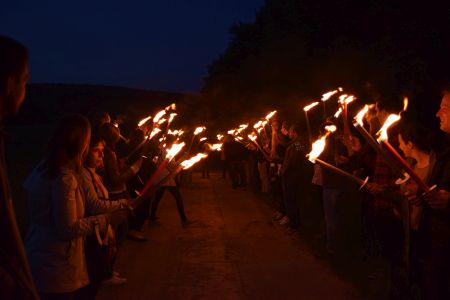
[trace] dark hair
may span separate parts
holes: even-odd
[[[91,135],[90,143],[89,147],[92,148],[96,146],[101,143],[104,144],[105,144],[105,143],[104,139],[100,137],[97,135],[93,135],[92,137]]]
[[[431,131],[427,128],[423,126],[410,122],[403,122],[394,127],[399,135],[400,134],[402,138],[405,143],[411,142],[415,147],[424,152],[430,152],[432,148],[432,144]]]
[[[23,45],[11,38],[4,36],[0,36],[0,93],[5,91],[7,79],[12,76],[20,73],[20,72],[25,66],[28,61],[28,49]]]
[[[389,113],[398,113],[402,108],[403,104],[403,100],[398,96],[386,95],[380,99],[376,102],[378,111],[379,110],[383,110]]]
[[[303,128],[300,123],[294,123],[290,125],[289,129],[292,128],[293,130],[294,131],[298,134],[296,135],[300,135],[303,129]]]
[[[75,167],[76,171],[82,170],[81,169],[83,161],[84,149],[86,138],[89,138],[91,129],[88,119],[81,115],[75,114],[64,116],[59,122],[49,141],[48,147],[47,156],[42,167],[52,179],[54,177],[59,173],[60,166],[61,167],[75,159]]]
[[[110,123],[104,123],[99,129],[98,133],[99,137],[100,137],[105,140],[105,141],[108,146],[113,146],[119,141],[120,137],[119,129],[112,124]]]
[[[449,94],[450,94],[450,82],[448,83],[447,83],[442,87],[441,92],[442,95]]]

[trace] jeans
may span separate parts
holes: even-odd
[[[336,188],[323,187],[323,203],[324,215],[326,230],[326,248],[329,253],[335,253],[337,249],[338,240],[338,236],[340,229],[339,215],[338,208],[339,202],[342,201],[343,194],[341,190]]]

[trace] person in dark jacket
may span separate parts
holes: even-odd
[[[300,224],[298,200],[299,198],[299,185],[306,185],[306,180],[301,180],[305,177],[303,175],[306,168],[307,161],[306,156],[306,148],[300,137],[299,133],[302,128],[296,124],[290,127],[289,134],[292,143],[287,148],[284,161],[280,170],[280,176],[281,176],[284,199],[286,209],[286,213],[289,220],[288,226],[292,230],[297,230]]]
[[[421,285],[423,299],[450,299],[449,289],[450,267],[450,143],[447,135],[446,148],[438,154],[428,182],[429,187],[436,184],[437,188],[426,196],[421,227],[419,230],[419,238],[423,247],[421,255],[421,259],[423,266],[421,277],[422,287]],[[450,134],[450,87],[443,90],[443,96],[437,116],[440,120],[440,129],[447,134]]]
[[[0,133],[0,229],[0,299],[38,299],[38,295],[34,286],[23,244],[15,217],[6,166],[3,135]],[[4,36],[0,36],[0,119],[2,122],[5,117],[16,115],[24,100],[25,96],[25,86],[28,79],[28,51],[26,47],[14,40]]]

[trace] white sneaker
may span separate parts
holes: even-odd
[[[287,225],[289,222],[289,218],[286,216],[284,216],[279,222],[280,225]]]
[[[126,278],[122,278],[117,276],[112,276],[111,278],[106,280],[102,281],[102,285],[122,285],[126,283],[127,281],[127,279]]]

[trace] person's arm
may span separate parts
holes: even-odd
[[[109,180],[113,186],[119,186],[129,181],[139,170],[142,163],[142,157],[136,163],[129,167],[124,171],[120,172],[116,155],[113,151],[109,150],[104,152],[104,167]]]
[[[114,211],[126,206],[127,204],[127,199],[123,199],[115,201],[111,201],[104,199],[100,199],[97,194],[95,190],[94,183],[91,175],[87,169],[83,169],[81,178],[82,178],[81,186],[85,197],[85,201],[86,211],[92,215],[104,213]]]
[[[82,192],[74,175],[69,173],[62,173],[52,182],[52,214],[51,212],[53,222],[56,230],[60,238],[69,240],[76,237],[88,235],[92,233],[96,224],[99,224],[101,228],[106,228],[107,218],[105,215],[100,215],[83,218],[78,218],[78,208],[77,199],[82,196]]]

